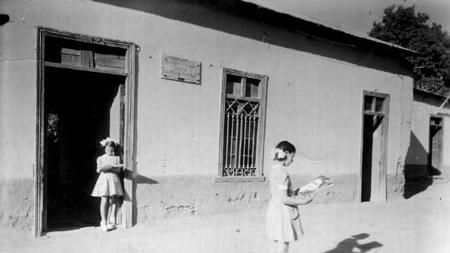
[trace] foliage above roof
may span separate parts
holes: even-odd
[[[375,23],[369,35],[382,40],[415,50],[417,54],[408,56],[407,59],[414,67],[414,71],[415,87],[424,90],[440,94],[446,94],[450,90],[444,85],[449,83],[450,77],[450,37],[446,32],[442,31],[442,26],[435,23],[428,25],[429,16],[424,13],[416,13],[415,6],[406,7],[393,5],[385,9],[382,21]]]

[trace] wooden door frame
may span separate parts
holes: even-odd
[[[44,158],[45,154],[45,66],[45,39],[48,37],[53,37],[76,41],[125,49],[126,55],[125,91],[123,133],[124,139],[123,150],[124,162],[126,169],[134,173],[136,169],[136,136],[135,138],[136,126],[137,94],[137,57],[138,47],[134,43],[72,33],[44,27],[37,27],[37,96],[36,123],[36,164],[34,174],[35,187],[34,202],[34,235],[37,237],[42,235],[46,229],[46,199],[45,192],[46,182]],[[134,184],[131,176],[127,175],[124,180],[124,185],[125,195],[122,207],[125,222],[122,222],[124,227],[129,229],[133,224],[134,188]]]
[[[364,117],[365,113],[364,106],[364,98],[366,95],[371,96],[383,98],[385,102],[384,106],[384,116],[381,128],[382,134],[382,142],[381,146],[382,148],[381,155],[382,163],[381,161],[382,167],[380,171],[381,175],[379,175],[383,178],[384,186],[384,193],[383,200],[386,201],[387,199],[387,166],[388,130],[389,116],[390,98],[390,94],[381,93],[376,91],[372,91],[362,90],[361,109],[361,129],[360,136],[361,140],[360,145],[360,166],[358,176],[357,199],[358,203],[362,201],[362,176],[363,162],[364,128]]]

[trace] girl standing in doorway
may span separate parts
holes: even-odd
[[[305,205],[312,201],[316,193],[306,196],[301,195],[295,196],[294,192],[291,185],[291,181],[287,170],[288,166],[292,163],[295,155],[296,149],[294,145],[287,141],[281,141],[276,147],[273,159],[272,171],[269,177],[270,181],[271,197],[267,211],[266,222],[266,229],[268,236],[275,244],[279,253],[287,253],[289,248],[289,243],[298,240],[301,235],[303,235],[303,231],[301,226],[300,215],[296,205]]]
[[[99,143],[104,147],[105,154],[97,158],[97,172],[100,173],[91,195],[95,197],[101,197],[100,210],[101,219],[100,228],[103,231],[107,231],[115,228],[116,215],[117,211],[117,200],[119,196],[123,196],[123,189],[118,174],[124,166],[120,162],[120,157],[116,155],[117,143],[109,137]],[[113,217],[107,217],[110,212]],[[115,221],[112,223],[108,222],[111,220]]]

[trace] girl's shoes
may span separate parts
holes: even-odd
[[[107,230],[112,230],[116,228],[116,227],[113,223],[109,223],[109,221],[106,225]]]
[[[116,229],[116,228],[115,224],[109,222],[103,221],[101,222],[100,223],[100,230],[104,232],[106,232],[110,230]]]
[[[109,230],[107,224],[108,226],[107,222],[102,221],[101,223],[100,221],[100,230],[104,232],[107,232]]]

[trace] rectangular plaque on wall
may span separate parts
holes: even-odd
[[[162,56],[161,71],[161,77],[165,79],[173,80],[190,83],[196,84],[200,84],[201,78],[201,63],[199,62],[189,60],[171,56],[164,55]]]

